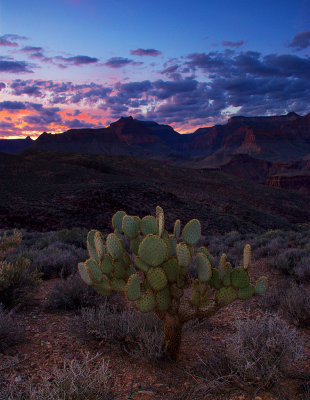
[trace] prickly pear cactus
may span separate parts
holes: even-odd
[[[226,254],[221,255],[219,266],[215,266],[213,257],[203,245],[195,251],[195,246],[201,238],[201,225],[198,219],[192,219],[181,230],[181,220],[176,220],[171,235],[165,228],[164,210],[157,205],[155,217],[148,215],[142,218],[127,215],[124,211],[117,211],[112,218],[113,232],[104,239],[99,231],[91,230],[87,237],[87,247],[90,258],[78,264],[79,273],[86,284],[91,285],[101,294],[109,295],[113,292],[121,293],[130,301],[134,302],[137,309],[144,313],[153,311],[163,322],[164,330],[164,344],[171,359],[177,359],[180,348],[183,324],[192,319],[212,316],[221,308],[237,300],[246,300],[255,295],[262,294],[267,290],[268,282],[266,277],[261,277],[254,286],[251,282],[248,270],[250,265],[251,253],[250,245],[244,246],[243,265],[235,269],[226,259]],[[191,281],[189,274],[189,265],[194,262],[197,268],[198,279]],[[127,248],[125,242],[131,243]]]

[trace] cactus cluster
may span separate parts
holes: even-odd
[[[114,291],[124,294],[128,300],[134,302],[138,310],[144,313],[153,311],[163,321],[165,334],[167,333],[166,341],[170,342],[170,355],[176,359],[179,348],[173,341],[180,341],[182,325],[190,319],[212,315],[220,308],[229,304],[237,299],[245,300],[256,294],[261,294],[266,291],[268,284],[266,277],[261,277],[255,285],[251,283],[248,268],[250,264],[251,250],[249,245],[245,245],[243,257],[243,266],[235,268],[227,261],[225,253],[221,256],[218,266],[214,265],[213,257],[203,245],[195,252],[195,246],[201,237],[201,225],[198,219],[191,219],[182,229],[180,220],[175,221],[172,235],[165,228],[164,211],[160,206],[156,206],[156,217],[148,215],[141,219],[136,216],[129,216],[123,211],[117,211],[112,218],[112,224],[114,231],[104,239],[99,231],[91,230],[87,237],[87,247],[90,259],[78,264],[80,274],[85,283],[93,286],[100,294],[109,295]],[[196,265],[199,278],[191,281],[189,274],[189,268],[193,261]],[[128,238],[131,247],[126,249],[124,237]]]

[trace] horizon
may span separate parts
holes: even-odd
[[[275,117],[284,117],[288,115],[289,114],[294,114],[298,117],[304,117],[310,113],[307,113],[303,115],[298,114],[293,111],[281,115],[263,116],[254,116],[234,115],[228,118],[225,123],[219,124],[214,124],[214,125],[198,127],[195,131],[183,133],[179,132],[178,131],[174,129],[175,132],[182,135],[190,134],[194,134],[197,129],[206,128],[211,128],[220,125],[226,125],[229,121],[230,118],[246,118]],[[35,140],[40,136],[45,133],[55,135],[65,133],[70,130],[81,129],[104,129],[110,126],[110,124],[105,126],[100,127],[88,128],[70,128],[64,131],[60,132],[48,132],[46,131],[42,132],[37,136],[33,139],[32,139],[30,135],[29,135],[22,137],[12,138],[14,137],[4,138],[0,137],[0,141],[3,139],[13,140],[14,139],[26,139],[29,137],[33,140]],[[120,120],[121,119],[133,118],[134,120],[142,122],[154,122],[160,125],[167,125],[171,126],[168,124],[161,124],[160,122],[147,120],[141,120],[134,118],[130,115],[128,116],[122,116],[117,119],[116,120],[111,122],[111,124]]]
[[[198,129],[226,123],[229,118],[241,115],[246,117],[282,115],[292,112],[302,115],[309,113],[308,100],[310,96],[309,74],[310,66],[310,31],[307,17],[310,11],[310,4],[304,0],[297,0],[293,8],[288,0],[271,2],[262,0],[259,5],[235,1],[233,10],[230,2],[223,0],[221,6],[214,0],[207,3],[197,0],[195,6],[188,0],[166,2],[159,0],[155,6],[138,0],[112,2],[95,0],[55,0],[52,4],[31,0],[26,3],[20,0],[2,4],[0,44],[2,51],[0,58],[0,70],[3,78],[0,82],[0,138],[23,138],[29,136],[34,139],[44,132],[60,133],[72,129],[106,127],[124,114],[142,121],[160,121],[182,134],[191,133]]]

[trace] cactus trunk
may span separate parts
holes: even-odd
[[[168,313],[167,313],[163,322],[164,326],[164,339],[163,343],[164,349],[167,345],[166,351],[172,360],[176,360],[178,358],[180,349],[182,334],[183,323],[182,323],[177,315],[172,316]]]

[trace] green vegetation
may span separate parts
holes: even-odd
[[[13,264],[3,259],[6,253],[19,245],[22,239],[22,233],[14,230],[13,235],[9,236],[5,234],[0,239],[0,303],[4,303],[4,306],[11,307],[23,302],[26,298],[30,289],[36,286],[39,282],[39,274],[30,270],[30,260],[20,255]]]
[[[164,344],[171,359],[178,359],[181,341],[183,324],[191,320],[213,316],[221,308],[238,299],[244,300],[266,291],[268,283],[266,277],[261,277],[254,286],[251,282],[248,270],[250,262],[250,245],[244,247],[244,266],[234,269],[228,261],[223,253],[216,267],[213,257],[204,245],[195,252],[195,247],[201,237],[201,225],[197,219],[192,219],[186,224],[181,232],[179,219],[174,224],[173,234],[169,234],[165,227],[164,211],[161,207],[156,206],[156,217],[146,216],[141,220],[136,216],[129,216],[123,211],[116,212],[112,218],[113,233],[108,234],[105,240],[99,231],[91,230],[87,237],[87,247],[90,258],[78,264],[80,274],[85,283],[94,287],[99,293],[108,296],[114,291],[124,295],[129,301],[133,301],[140,312],[145,313],[153,311],[164,324]],[[192,260],[197,265],[198,279],[190,280],[189,270]]]

